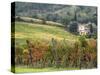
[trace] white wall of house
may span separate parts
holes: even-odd
[[[88,25],[84,24],[86,25],[80,24],[78,24],[78,29],[79,35],[86,35],[90,33],[90,27],[89,29]]]

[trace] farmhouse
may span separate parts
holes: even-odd
[[[79,22],[77,31],[79,34],[80,35],[86,35],[90,34],[90,28],[89,24],[80,24]]]
[[[76,21],[71,21],[69,25],[68,24],[69,31],[75,34],[84,35],[90,35],[91,34],[91,30],[92,23],[88,22],[90,23],[79,23]],[[93,27],[92,29],[93,30]],[[92,31],[93,32],[95,31]]]

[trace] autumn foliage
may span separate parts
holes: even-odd
[[[44,42],[39,41],[35,42],[29,41],[31,40],[26,40],[27,49],[26,47],[26,49],[22,49],[18,47],[16,47],[16,52],[15,59],[16,65],[23,65],[28,67],[32,67],[36,68],[35,67],[39,68],[50,67],[58,67],[56,68],[63,67],[74,67],[82,69],[83,68],[92,68],[97,67],[97,41],[93,39],[88,39],[90,40],[83,38],[85,37],[81,37],[80,36],[79,41],[75,42],[72,43],[74,44],[69,44],[69,42],[68,41],[64,39],[59,41],[53,38],[52,37],[51,41],[47,42],[44,41]]]

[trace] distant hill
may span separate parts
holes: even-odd
[[[65,24],[68,24],[70,21],[71,20],[74,18],[75,12],[76,10],[77,14],[77,21],[86,21],[84,22],[89,21],[95,22],[94,17],[95,19],[94,14],[98,14],[96,13],[97,11],[97,7],[85,6],[77,6],[67,5],[53,4],[36,3],[30,3],[20,2],[16,2],[15,9],[15,15],[18,16],[23,16],[35,18],[40,19],[42,18],[43,19],[51,21],[58,22]]]

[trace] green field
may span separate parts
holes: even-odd
[[[72,70],[79,70],[79,68],[24,68],[20,67],[22,68],[18,67],[16,69],[15,67],[15,72],[18,73],[22,73],[35,72],[35,73],[38,72],[48,72],[55,71],[59,71]]]
[[[58,40],[66,39],[67,40],[73,41],[77,40],[77,36],[74,35],[65,30],[64,28],[55,26],[52,26],[48,25],[50,26],[41,24],[28,23],[20,22],[16,22],[15,25],[15,39],[19,39],[20,41],[20,39],[25,40],[23,39],[28,39],[37,40],[35,39],[40,40],[44,40],[42,39],[47,40],[51,40],[49,39],[54,38]]]

